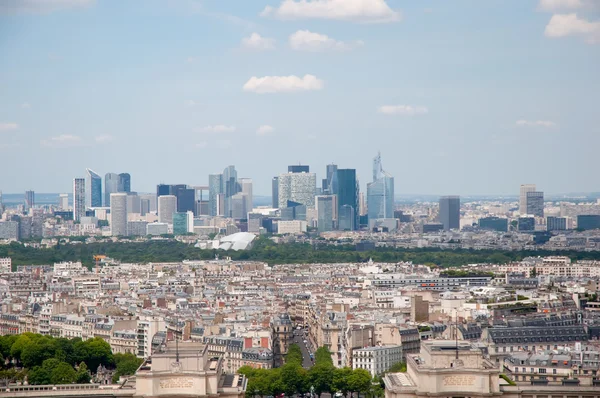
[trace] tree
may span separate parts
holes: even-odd
[[[86,384],[90,382],[91,378],[89,370],[85,362],[81,362],[79,365],[77,372],[76,379],[76,383],[81,384]]]
[[[341,392],[345,397],[347,394],[350,390],[348,380],[352,373],[352,369],[348,367],[344,367],[342,368],[338,368],[334,369],[333,376],[333,390]]]
[[[402,373],[406,372],[407,369],[406,364],[405,362],[398,362],[391,366],[387,372],[385,373],[397,373],[402,372]]]
[[[49,371],[41,366],[36,366],[28,372],[28,383],[32,385],[41,385],[50,384],[51,376]]]
[[[115,354],[113,358],[116,365],[116,371],[112,379],[114,383],[118,382],[120,376],[133,375],[141,365],[143,361],[142,359],[130,353],[126,353],[124,354]]]
[[[294,363],[298,365],[298,366],[302,366],[303,358],[302,352],[300,348],[297,344],[291,344],[288,349],[288,353],[286,354],[285,361],[287,363]]]
[[[293,363],[287,363],[282,367],[280,369],[280,379],[283,384],[283,392],[288,396],[292,396],[296,393],[304,392],[303,388],[306,383],[305,373],[300,365]]]
[[[112,366],[114,363],[113,355],[109,344],[101,338],[97,337],[84,341],[78,341],[73,345],[75,358],[78,362],[84,361],[90,370],[95,371],[100,365],[107,366]]]
[[[371,388],[371,374],[367,370],[358,368],[353,370],[352,373],[348,378],[348,382],[350,391],[354,391],[358,392],[359,398],[361,392],[367,393]]]
[[[321,394],[325,392],[329,393],[333,392],[333,382],[334,368],[331,363],[323,363],[315,364],[310,370],[308,374],[308,378],[310,383],[314,388],[316,394],[320,397]]]
[[[77,373],[70,364],[64,362],[60,362],[50,370],[50,378],[51,384],[69,384],[74,383],[77,379]]]
[[[318,364],[329,364],[333,366],[332,354],[328,348],[326,347],[319,347],[315,352],[314,357],[315,355],[315,365]]]
[[[23,348],[31,344],[31,338],[29,337],[34,334],[26,333],[22,334],[15,340],[10,349],[10,356],[20,361],[21,359],[21,355]]]
[[[57,344],[54,339],[43,336],[36,336],[29,339],[30,343],[25,346],[21,349],[21,361],[24,367],[30,368],[41,365],[46,359],[54,358],[57,350]]]

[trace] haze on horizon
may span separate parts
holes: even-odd
[[[221,172],[227,165],[234,164],[240,177],[252,177],[256,195],[270,195],[272,177],[286,171],[288,164],[306,163],[322,179],[326,164],[334,162],[341,168],[356,168],[362,189],[370,179],[372,159],[380,149],[384,169],[395,177],[396,193],[517,195],[521,183],[534,183],[545,193],[599,192],[596,159],[600,141],[600,82],[597,70],[600,60],[600,4],[593,0],[454,1],[348,0],[279,0],[233,1],[187,0],[127,2],[100,0],[10,0],[0,3],[0,191],[72,192],[72,178],[83,176],[86,166],[101,174],[127,172],[132,175],[132,190],[153,193],[158,182],[207,185],[208,174]]]

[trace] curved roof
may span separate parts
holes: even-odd
[[[219,249],[228,250],[245,250],[251,247],[251,243],[256,237],[256,235],[251,233],[245,232],[240,232],[230,235],[226,236],[220,239]]]

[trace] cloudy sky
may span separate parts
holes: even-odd
[[[157,183],[207,184],[207,176],[235,163],[239,176],[254,178],[255,194],[270,194],[270,177],[286,170],[288,164],[305,163],[322,178],[326,163],[357,169],[363,188],[371,175],[371,159],[380,149],[384,168],[396,177],[396,193],[453,194],[517,194],[520,183],[535,183],[545,192],[600,191],[597,157],[600,149],[600,3],[596,0],[436,0],[2,0],[0,4],[0,190],[13,193],[31,189],[41,192],[70,191],[73,177],[82,176],[86,166],[98,172],[131,172],[133,191],[154,191]]]

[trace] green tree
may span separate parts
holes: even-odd
[[[348,382],[349,378],[352,374],[352,369],[348,367],[344,367],[342,368],[338,368],[334,369],[333,376],[333,390],[341,392],[345,396],[347,396],[347,393],[350,391]]]
[[[315,393],[320,397],[322,393],[333,393],[333,386],[334,368],[332,364],[323,362],[322,363],[316,364],[309,370],[308,377],[310,385],[314,388]]]
[[[300,366],[302,366],[302,362],[303,358],[302,352],[300,348],[297,344],[291,344],[288,349],[288,353],[286,354],[285,361],[287,363],[294,363]]]
[[[31,344],[31,336],[34,335],[29,333],[25,333],[18,336],[18,337],[11,346],[10,351],[10,356],[21,362],[21,357],[22,351],[25,347]]]
[[[354,369],[351,374],[348,378],[349,390],[357,392],[360,398],[360,393],[367,393],[371,388],[371,374],[367,370],[358,368],[360,369]]]
[[[60,362],[50,370],[50,378],[51,384],[69,384],[74,383],[77,379],[77,374],[73,367],[69,364],[64,362]]]
[[[404,362],[398,362],[391,366],[387,372],[385,373],[397,373],[402,372],[402,373],[406,372],[407,368],[406,363]]]
[[[85,362],[81,362],[79,365],[77,372],[76,379],[76,383],[81,384],[86,384],[90,382],[91,378],[89,370]]]
[[[28,383],[32,385],[45,385],[51,383],[51,375],[49,371],[41,366],[36,366],[28,372],[27,376],[28,378]]]
[[[282,367],[280,369],[280,378],[283,384],[283,392],[288,396],[292,396],[296,393],[304,392],[303,390],[306,383],[306,375],[304,371],[301,366],[296,363],[287,363]]]
[[[141,365],[143,361],[142,359],[130,353],[120,354],[120,353],[113,356],[116,367],[116,371],[112,379],[114,383],[118,382],[120,376],[133,375]]]
[[[21,349],[21,361],[24,367],[31,368],[35,366],[40,366],[46,360],[54,357],[57,350],[57,344],[55,339],[43,336],[36,336],[29,339],[30,343]]]
[[[77,362],[85,362],[89,369],[95,372],[100,365],[111,367],[114,363],[114,358],[109,344],[101,338],[95,336],[95,338],[83,341],[78,341],[73,344],[74,354]]]
[[[319,347],[315,352],[314,356],[315,358],[315,365],[318,364],[329,364],[333,366],[332,354],[328,348],[326,347]]]

